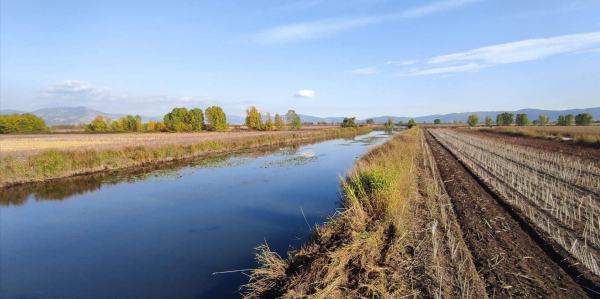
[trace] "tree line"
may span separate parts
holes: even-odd
[[[31,114],[24,114],[0,115],[0,133],[4,134],[13,133],[20,133],[41,132],[48,131],[48,127],[46,126],[45,121],[41,118]]]
[[[185,108],[175,108],[164,116],[162,122],[156,122],[151,120],[147,123],[143,124],[140,115],[128,115],[113,121],[109,118],[105,118],[99,114],[91,123],[86,126],[85,131],[90,132],[113,131],[142,132],[162,131],[163,132],[195,132],[203,130],[214,131],[224,131],[228,129],[228,125],[226,121],[226,116],[221,107],[213,106],[207,108],[204,112],[200,109],[196,108],[189,110]]]
[[[527,114],[517,114],[515,118],[514,113],[507,112],[496,115],[495,126],[509,126],[514,123],[518,126],[527,126],[531,124],[536,125],[548,125],[550,122],[548,116],[544,115],[539,115],[538,119],[530,121]],[[581,113],[576,116],[572,114],[564,115],[560,115],[556,124],[560,126],[569,126],[575,124],[579,126],[587,126],[593,124],[593,116],[589,113]],[[473,114],[468,117],[467,123],[473,127],[479,125],[479,119],[477,115]],[[491,116],[486,116],[485,121],[485,125],[490,127],[495,125]],[[435,119],[433,124],[441,124],[441,119]]]
[[[284,130],[287,123],[292,130],[296,130],[301,129],[302,123],[300,118],[294,110],[290,110],[286,113],[285,118],[282,117],[278,114],[275,115],[275,120],[272,119],[271,115],[268,111],[266,115],[266,119],[263,123],[263,118],[255,106],[250,106],[246,111],[246,116],[245,123],[249,130],[254,130],[263,131]]]

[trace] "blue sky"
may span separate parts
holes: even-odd
[[[1,108],[31,111],[40,108],[67,106],[85,106],[107,112],[162,116],[174,107],[203,108],[219,104],[228,114],[243,115],[246,106],[255,105],[261,112],[284,113],[289,109],[315,116],[355,116],[359,118],[390,115],[412,116],[481,110],[514,110],[522,108],[562,109],[600,106],[600,1],[528,0],[476,0],[420,1],[363,0],[242,1],[54,1],[1,0],[0,84]]]

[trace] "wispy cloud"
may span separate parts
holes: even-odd
[[[537,60],[562,54],[567,54],[582,53],[591,51],[600,44],[600,32],[593,32],[581,34],[569,35],[548,38],[532,39],[478,48],[464,52],[437,56],[428,60],[428,65],[442,65],[437,67],[421,70],[411,71],[404,73],[397,73],[396,75],[403,76],[466,72],[471,72],[501,64],[505,64],[523,62]]]
[[[352,74],[365,75],[371,75],[376,73],[379,71],[374,67],[369,67],[367,68],[362,68],[351,70],[348,72]]]
[[[310,98],[314,97],[315,93],[313,90],[298,90],[294,95],[294,97],[299,98]]]
[[[474,72],[482,68],[488,67],[489,66],[476,63],[470,63],[463,65],[446,67],[434,68],[423,70],[414,69],[406,73],[397,73],[394,75],[401,76],[410,76],[421,75],[444,74],[448,73],[469,72]]]
[[[403,65],[403,66],[416,64],[417,62],[418,64],[419,60],[406,60],[408,61],[403,61],[399,62],[395,61],[389,61],[385,63],[388,65]]]
[[[600,44],[600,32],[593,32],[582,34],[568,35],[550,38],[532,39],[479,48],[465,52],[439,56],[430,59],[427,63],[435,64],[451,62],[474,61],[480,61],[484,63],[493,65],[500,64],[528,61],[540,59],[560,54],[570,53],[583,50]]]
[[[249,39],[257,43],[270,44],[312,40],[334,35],[349,30],[379,23],[403,19],[417,18],[463,6],[485,1],[483,0],[447,0],[428,5],[417,7],[403,12],[365,17],[355,18],[342,18],[299,23],[284,25],[268,29],[251,35]]]

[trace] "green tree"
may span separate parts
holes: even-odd
[[[0,115],[0,133],[6,134],[7,133],[24,133],[33,132],[48,131],[48,128],[45,123],[43,119],[31,114],[26,113],[19,115],[20,114],[6,115]]]
[[[514,114],[512,113],[507,112],[497,115],[496,124],[499,126],[509,126],[513,123],[514,119]]]
[[[579,113],[575,118],[575,123],[580,126],[588,126],[592,124],[593,120],[593,118],[591,114],[589,113]]]
[[[156,130],[159,131],[164,132],[168,130],[167,126],[163,123],[165,122],[158,122],[156,126]]]
[[[217,106],[214,106],[206,108],[205,112],[207,124],[206,126],[207,130],[214,131],[225,131],[230,127],[227,123],[226,116],[222,109]]]
[[[86,128],[85,131],[92,132],[96,132],[107,131],[107,126],[105,120],[102,115],[98,115]]]
[[[372,118],[371,119],[367,119],[366,122],[368,124],[374,124],[375,122]]]
[[[519,126],[526,126],[530,125],[530,121],[528,118],[527,114],[517,114],[516,119],[516,124]]]
[[[492,127],[493,123],[492,117],[490,116],[486,116],[485,121],[485,125],[489,127]]]
[[[192,131],[191,118],[189,111],[185,108],[174,108],[171,112],[166,114],[163,119],[164,123],[169,131],[181,132]],[[132,123],[128,115],[128,122],[130,126]]]
[[[434,124],[441,124],[441,119],[435,119],[434,122]]]
[[[286,122],[290,125],[292,130],[296,130],[301,129],[302,125],[301,119],[300,118],[296,113],[294,110],[289,110],[286,114],[285,118]]]
[[[276,114],[275,117],[275,128],[276,126],[277,130],[282,131],[285,129],[285,125],[283,120],[279,114]]]
[[[409,129],[417,125],[417,124],[414,119],[410,119],[407,124],[406,126],[408,127],[406,128],[410,128]]]
[[[200,131],[204,129],[204,114],[202,110],[198,108],[194,108],[189,111],[186,120],[189,124],[191,126],[191,130],[194,131]]]
[[[355,117],[351,117],[353,118],[344,118],[342,122],[341,127],[346,128],[350,127],[354,127],[356,126],[355,121]]]
[[[559,115],[557,125],[561,126],[565,126],[566,124],[566,120],[564,116],[565,115]]]
[[[568,114],[567,116],[566,114],[565,120],[565,124],[566,126],[570,126],[574,124],[574,115],[572,114]]]
[[[394,121],[393,117],[388,117],[388,120],[386,124],[385,125],[386,128],[388,129],[392,129],[394,126],[393,120]]]
[[[549,120],[548,116],[544,115],[539,115],[539,116],[536,122],[537,125],[545,125],[549,124]]]
[[[274,127],[273,122],[271,116],[269,112],[267,112],[267,119],[264,127],[266,131],[270,131],[274,130]]]
[[[476,127],[479,121],[478,116],[474,114],[468,117],[468,122],[469,126],[474,127]]]

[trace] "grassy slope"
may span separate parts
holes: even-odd
[[[336,137],[349,134],[366,133],[370,132],[372,128],[364,127],[353,129],[355,128],[296,133],[289,135],[264,135],[232,140],[212,140],[204,141],[193,144],[182,145],[172,144],[149,147],[141,146],[102,150],[49,150],[30,156],[26,160],[22,161],[9,156],[2,159],[0,166],[0,187],[21,183],[64,177],[86,173],[125,168],[140,165],[186,158],[208,154],[269,145],[273,145],[308,139]]]
[[[419,127],[398,134],[393,139],[373,149],[360,159],[342,182],[344,209],[335,217],[321,227],[317,227],[313,240],[298,251],[290,253],[289,258],[285,260],[275,253],[270,251],[267,244],[260,246],[256,256],[260,266],[251,274],[249,283],[243,287],[247,298],[296,298],[308,296],[313,298],[374,297],[396,297],[400,294],[412,294],[412,286],[407,284],[406,272],[404,262],[407,249],[412,242],[412,203],[418,196],[417,175],[418,159],[420,151]]]

